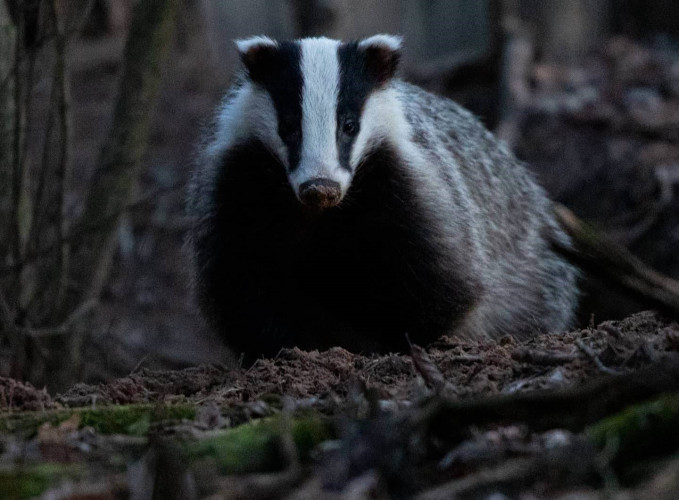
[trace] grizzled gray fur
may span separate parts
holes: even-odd
[[[455,103],[397,79],[395,75],[400,53],[400,39],[385,34],[354,42],[345,43],[321,38],[278,43],[263,36],[238,42],[245,72],[222,104],[213,131],[207,136],[195,172],[187,208],[194,221],[190,236],[198,301],[205,317],[235,349],[251,356],[275,354],[282,347],[314,348],[340,345],[353,349],[404,350],[406,333],[414,343],[426,344],[444,334],[496,338],[508,334],[523,336],[566,329],[572,322],[577,300],[577,270],[552,248],[571,244],[553,217],[549,199],[524,166],[469,113]]]

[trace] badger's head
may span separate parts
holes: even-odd
[[[291,42],[277,42],[263,36],[236,41],[246,73],[246,93],[240,109],[242,122],[233,125],[246,127],[274,153],[287,173],[290,184],[300,202],[315,209],[326,209],[339,204],[349,189],[355,170],[372,146],[371,137],[387,117],[373,116],[368,119],[364,117],[368,112],[366,103],[377,95],[386,92],[397,68],[400,55],[400,37],[377,35],[360,41],[346,43],[324,38],[303,39]]]

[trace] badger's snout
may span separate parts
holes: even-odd
[[[301,184],[299,188],[299,195],[300,201],[305,205],[317,209],[326,209],[337,205],[341,200],[342,196],[340,183],[324,178],[315,178]]]

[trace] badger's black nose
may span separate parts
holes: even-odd
[[[341,199],[341,187],[338,182],[323,178],[317,178],[307,181],[300,185],[299,192],[299,197],[303,204],[316,209],[323,209],[333,207],[339,203]]]

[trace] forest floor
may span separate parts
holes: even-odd
[[[521,342],[509,337],[494,341],[471,341],[448,338],[407,354],[362,356],[337,348],[325,352],[281,351],[275,359],[261,359],[249,368],[206,363],[229,359],[228,350],[201,327],[191,303],[185,273],[183,200],[192,147],[223,88],[196,47],[174,56],[156,113],[141,194],[162,190],[167,193],[129,215],[120,232],[119,259],[88,342],[82,379],[102,384],[78,384],[56,395],[12,379],[0,378],[0,499],[66,499],[323,498],[344,499],[387,498],[588,499],[679,499],[679,324],[650,313]],[[678,278],[679,186],[679,57],[676,50],[650,50],[626,40],[613,40],[578,69],[535,64],[530,73],[533,99],[518,116],[517,155],[527,161],[551,195],[665,274]],[[73,96],[76,176],[88,179],[108,129],[120,66],[121,40],[82,43],[73,49]],[[585,298],[615,306],[614,313],[597,313],[596,318],[620,317],[620,298],[599,290]],[[183,370],[153,370],[195,365]],[[596,308],[587,305],[585,318]]]
[[[574,499],[679,498],[679,324],[649,312],[563,334],[547,334],[525,342],[508,337],[495,341],[471,341],[445,337],[424,349],[413,345],[411,353],[363,356],[336,347],[322,353],[283,349],[275,359],[260,359],[248,368],[208,365],[177,371],[140,370],[114,381],[97,385],[79,384],[56,397],[11,379],[0,379],[0,497],[10,499],[39,498],[62,499],[326,498],[339,499],[398,498],[545,498]]]

